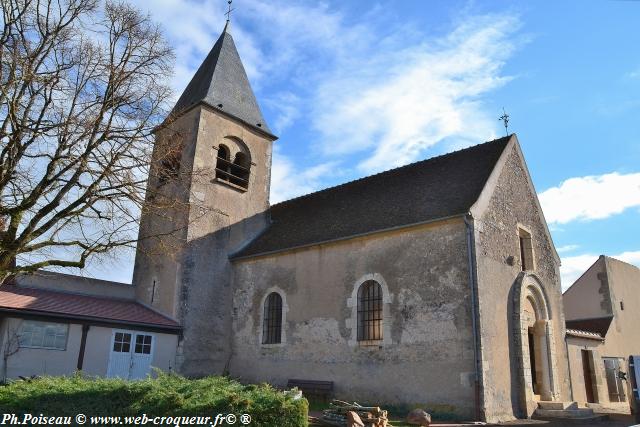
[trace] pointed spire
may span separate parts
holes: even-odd
[[[232,37],[229,31],[230,23],[228,20],[223,31],[213,47],[193,77],[180,97],[173,110],[171,115],[179,115],[195,105],[203,103],[234,117],[253,127],[271,135],[271,132],[264,119],[259,107]]]

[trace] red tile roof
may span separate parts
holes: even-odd
[[[566,320],[566,328],[571,329],[584,331],[596,333],[605,338],[614,316],[606,316],[604,317],[594,318],[580,319],[570,320]]]
[[[599,333],[584,331],[573,329],[566,329],[566,333],[568,336],[572,336],[580,338],[593,339],[593,340],[604,341],[604,339]]]
[[[148,308],[137,302],[111,298],[73,294],[41,289],[20,287],[13,285],[1,285],[0,290],[0,312],[13,312],[37,316],[48,316],[115,324],[147,327],[171,330],[179,330],[180,326],[177,322]]]

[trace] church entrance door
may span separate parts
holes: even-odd
[[[557,399],[559,389],[555,369],[555,349],[553,321],[545,293],[537,276],[527,273],[523,273],[520,279],[518,292],[514,295],[516,303],[514,307],[516,311],[515,316],[517,327],[514,331],[518,350],[517,359],[520,389],[521,409],[524,416],[530,416],[537,406],[537,401],[552,401]]]

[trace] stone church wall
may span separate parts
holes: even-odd
[[[553,244],[548,238],[535,199],[536,195],[529,186],[524,162],[516,145],[511,144],[506,162],[488,206],[481,219],[476,218],[475,229],[479,306],[484,387],[484,401],[487,421],[492,421],[530,415],[520,402],[520,386],[517,373],[517,360],[522,357],[521,349],[516,348],[513,336],[517,316],[514,312],[514,296],[519,283],[516,279],[521,272],[518,226],[522,226],[529,230],[532,237],[535,268],[533,272],[540,280],[548,301],[555,345],[555,375],[559,382],[558,399],[569,400],[569,383],[567,360],[564,339],[564,319],[560,283],[559,266],[555,259]]]
[[[288,379],[303,379],[333,381],[336,395],[345,399],[384,404],[416,405],[443,414],[469,419],[474,414],[474,361],[465,223],[460,219],[385,233],[253,259],[236,261],[234,295],[234,340],[231,375],[253,382],[262,380],[285,387]],[[372,278],[379,281],[388,291],[385,295],[384,339],[381,346],[360,346],[355,338],[353,297],[359,283]],[[264,297],[273,290],[282,294],[285,320],[282,345],[261,345],[261,322]]]

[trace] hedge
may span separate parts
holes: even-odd
[[[256,385],[244,385],[225,377],[208,377],[200,379],[188,379],[177,375],[160,373],[157,377],[138,381],[128,381],[117,379],[90,378],[79,375],[68,377],[44,377],[28,381],[14,381],[0,388],[0,410],[5,413],[32,414],[51,416],[74,416],[79,413],[89,416],[138,416],[144,414],[148,416],[215,416],[219,414],[250,414],[253,426],[303,427],[308,425],[308,402],[304,399],[295,400],[266,384]],[[238,419],[237,425],[243,425]]]

